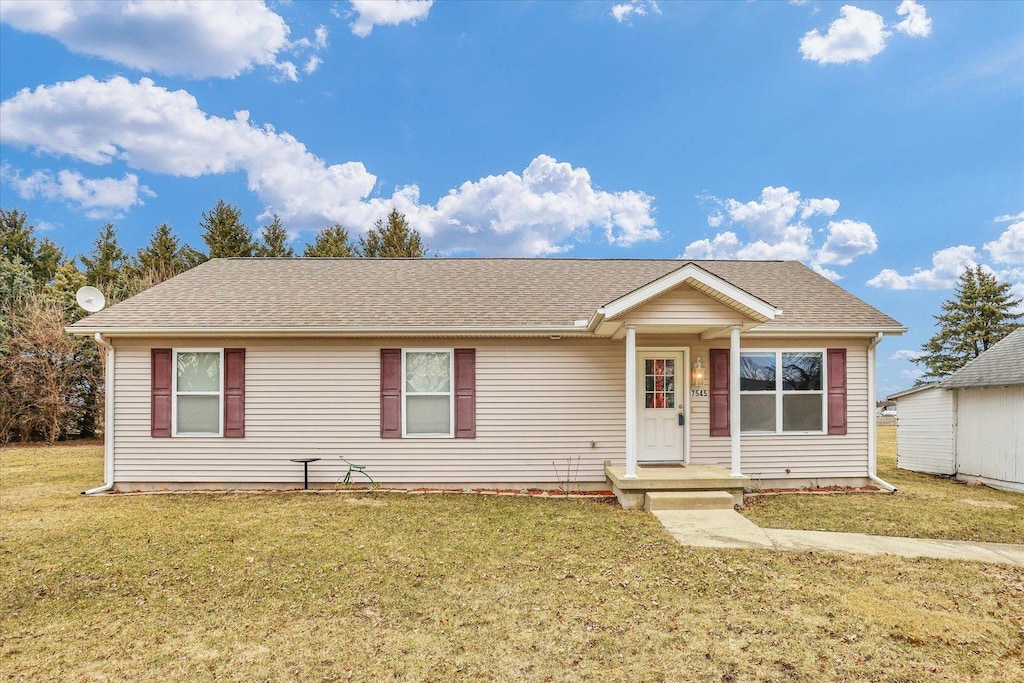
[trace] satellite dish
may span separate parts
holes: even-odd
[[[76,293],[76,300],[79,306],[88,312],[92,313],[97,312],[103,309],[105,305],[105,297],[99,289],[91,286],[82,286]]]

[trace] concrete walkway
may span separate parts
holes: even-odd
[[[777,529],[763,529],[733,510],[668,510],[652,512],[681,545],[724,548],[770,548],[794,551],[817,551],[877,555],[887,554],[913,558],[922,557],[973,561],[1004,564],[1024,567],[1024,545],[877,536],[858,533],[847,533]]]

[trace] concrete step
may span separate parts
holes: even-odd
[[[726,491],[666,491],[662,492],[646,492],[644,508],[649,511],[664,510],[697,510],[720,509],[732,509],[734,505],[734,498],[732,494]]]

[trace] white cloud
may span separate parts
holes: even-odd
[[[911,369],[903,369],[900,374],[904,378],[908,380],[915,381],[923,377],[925,373],[923,369],[913,368]]]
[[[886,29],[883,17],[875,12],[850,5],[843,5],[840,10],[840,17],[832,22],[823,36],[817,28],[805,34],[800,42],[800,50],[804,59],[815,61],[821,64],[841,64],[853,61],[867,62],[884,50],[889,33]]]
[[[968,245],[959,245],[934,252],[932,260],[932,268],[928,269],[917,268],[911,275],[902,275],[893,269],[884,269],[873,278],[866,282],[869,286],[899,290],[912,289],[945,289],[953,287],[964,270],[969,267],[973,267],[978,264],[976,248]]]
[[[1019,264],[1024,263],[1024,220],[1012,224],[995,240],[984,244],[984,248],[995,263],[1006,264]]]
[[[815,215],[823,215],[832,216],[840,209],[840,201],[830,198],[822,198],[820,199],[808,199],[803,204],[803,208],[801,212],[801,219],[806,219]]]
[[[1006,214],[998,216],[994,218],[994,222],[998,223],[1001,222],[1014,222],[1020,220],[1024,220],[1024,211],[1023,211],[1015,215]]]
[[[328,44],[328,28],[324,25],[320,24],[315,30],[315,38],[314,43],[317,48],[320,49],[326,48]]]
[[[37,171],[25,177],[5,163],[0,169],[0,176],[24,199],[44,198],[50,200],[63,200],[83,210],[86,216],[93,219],[116,218],[122,217],[125,211],[134,206],[143,204],[142,196],[156,196],[146,185],[140,185],[136,174],[128,173],[121,179],[109,178],[89,179],[77,171],[61,170],[55,175],[49,171]]]
[[[631,0],[628,2],[612,5],[611,14],[618,23],[629,23],[630,17],[635,16],[639,17],[645,16],[649,13],[660,15],[661,11],[655,0]]]
[[[889,360],[896,360],[913,361],[921,357],[923,353],[917,350],[908,350],[904,349],[902,350],[898,350],[889,356]]]
[[[314,54],[312,57],[311,55],[303,68],[304,73],[308,75],[313,74],[324,61]]]
[[[275,211],[294,229],[314,229],[336,221],[356,231],[366,230],[393,206],[407,215],[412,225],[429,237],[431,246],[440,250],[500,254],[537,255],[568,250],[567,239],[586,239],[591,228],[599,231],[606,242],[622,246],[658,238],[650,196],[638,191],[608,192],[595,187],[588,171],[545,155],[537,156],[521,174],[510,172],[464,183],[432,205],[421,203],[417,185],[397,188],[391,197],[371,197],[378,178],[356,161],[328,165],[288,133],[250,123],[248,111],[237,111],[233,119],[211,116],[200,110],[194,97],[186,91],[169,91],[144,78],[136,84],[120,76],[104,82],[86,76],[78,80],[24,90],[0,104],[0,142],[97,165],[118,161],[144,171],[187,177],[244,172],[249,186],[263,201],[267,215]]]
[[[876,235],[869,224],[847,219],[839,221],[832,221],[828,224],[826,241],[817,254],[817,262],[821,264],[847,265],[860,255],[872,253],[877,249],[878,244]]]
[[[303,42],[289,43],[289,28],[284,19],[261,2],[205,2],[190,0],[175,2],[94,2],[7,0],[0,5],[0,19],[21,31],[48,34],[74,52],[100,57],[141,71],[196,78],[217,77],[234,77],[256,66],[269,67],[281,77],[291,80],[294,67],[279,62],[279,55],[285,50],[293,50]]]
[[[896,24],[894,28],[898,31],[913,37],[928,37],[931,33],[932,20],[927,16],[926,8],[913,0],[903,0],[897,9],[897,15],[907,17]]]
[[[378,25],[397,25],[408,22],[414,24],[428,16],[434,0],[351,0],[352,10],[359,16],[350,26],[353,34],[360,37],[366,37],[370,35],[374,27]]]
[[[731,198],[723,200],[705,194],[701,199],[715,203],[722,209],[708,216],[709,226],[719,228],[727,219],[732,224],[745,227],[751,239],[745,242],[731,229],[711,237],[691,242],[681,255],[686,258],[801,260],[825,276],[834,280],[840,277],[836,271],[825,268],[826,264],[847,265],[858,256],[874,252],[877,248],[877,238],[869,224],[852,220],[830,221],[824,230],[826,237],[820,249],[815,243],[814,230],[802,221],[817,215],[835,215],[841,203],[833,198],[816,198],[802,199],[800,193],[783,186],[763,188],[758,199],[744,202]]]

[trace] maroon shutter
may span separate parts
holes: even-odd
[[[730,436],[730,393],[729,389],[730,377],[730,349],[710,349],[710,389],[709,393],[710,413],[710,436]]]
[[[847,378],[846,363],[847,353],[845,348],[827,349],[827,374],[828,378],[827,407],[828,435],[845,435],[847,431]]]
[[[401,420],[402,410],[402,389],[401,385],[402,371],[402,355],[400,349],[381,349],[380,354],[380,434],[381,438],[401,438],[402,434]]]
[[[151,436],[155,438],[171,437],[172,391],[172,377],[173,353],[171,349],[151,349]]]
[[[245,434],[245,348],[226,348],[223,353],[225,366],[224,379],[224,437],[229,438],[243,438]]]
[[[454,349],[455,381],[455,438],[476,438],[476,422],[475,418],[476,408],[475,385],[475,349]]]

